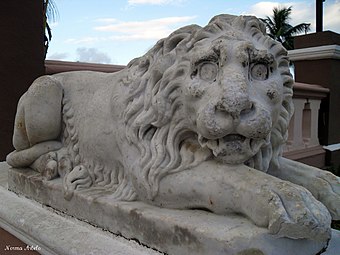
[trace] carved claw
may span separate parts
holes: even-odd
[[[31,166],[32,168],[41,173],[42,177],[46,180],[50,180],[56,178],[58,175],[58,170],[57,153],[55,152],[49,152],[39,157]]]
[[[58,169],[59,174],[62,178],[63,177],[69,173],[72,169],[73,168],[72,165],[73,165],[71,160],[70,158],[66,156],[62,156],[59,160]]]
[[[46,165],[46,167],[43,171],[42,173],[43,179],[47,180],[51,180],[57,177],[58,175],[58,164],[56,160],[49,160]]]

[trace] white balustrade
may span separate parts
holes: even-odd
[[[314,147],[319,145],[318,134],[318,118],[321,99],[293,98],[293,100],[295,111],[290,124],[288,132],[289,134],[287,144],[284,151],[289,151],[300,150],[305,148]]]

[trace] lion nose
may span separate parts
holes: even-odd
[[[216,110],[219,111],[224,112],[231,115],[234,119],[240,118],[242,116],[249,113],[254,110],[254,106],[253,102],[249,98],[248,94],[242,93],[236,94],[238,93],[228,93],[223,95],[216,105]]]
[[[229,75],[224,75],[219,84],[222,92],[217,98],[216,110],[221,112],[225,114],[226,113],[230,115],[235,119],[239,118],[241,116],[254,110],[254,105],[249,96],[249,89],[247,79],[238,66],[231,65],[223,71],[224,74],[227,70]]]

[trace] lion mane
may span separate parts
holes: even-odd
[[[142,57],[132,60],[128,65],[127,75],[121,81],[124,85],[129,86],[131,93],[127,101],[127,107],[123,115],[126,126],[126,136],[129,142],[139,149],[141,157],[138,165],[133,169],[126,170],[136,175],[133,171],[138,171],[139,180],[146,188],[150,200],[157,194],[160,180],[165,176],[188,168],[199,163],[194,158],[190,160],[184,160],[181,154],[185,139],[197,138],[197,134],[189,129],[184,115],[178,114],[184,104],[181,94],[182,80],[190,74],[190,59],[187,59],[186,54],[194,49],[197,43],[207,38],[228,36],[235,40],[239,34],[251,41],[265,46],[277,61],[282,80],[283,90],[282,104],[278,121],[273,125],[270,136],[270,142],[261,148],[257,154],[249,161],[245,163],[257,169],[265,172],[270,168],[279,168],[279,158],[282,153],[283,146],[287,139],[287,133],[289,121],[293,113],[292,94],[293,79],[289,69],[289,62],[287,56],[287,52],[283,46],[266,35],[265,25],[253,16],[245,16],[220,15],[215,17],[204,28],[193,24],[179,29],[160,41]]]

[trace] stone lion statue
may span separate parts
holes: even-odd
[[[181,28],[160,41],[142,57],[132,60],[126,68],[116,73],[72,72],[40,77],[31,86],[18,103],[13,140],[15,151],[8,155],[7,162],[14,167],[30,167],[38,171],[47,179],[62,178],[66,199],[71,199],[73,193],[80,189],[100,188],[104,192],[110,192],[117,201],[128,201],[139,200],[156,206],[181,209],[204,209],[218,214],[239,213],[251,219],[256,225],[268,228],[269,233],[282,237],[326,240],[330,238],[331,217],[336,220],[340,219],[340,179],[332,174],[282,157],[282,148],[287,138],[287,128],[293,112],[292,95],[293,80],[289,70],[289,64],[286,51],[281,44],[265,35],[265,26],[253,16],[220,15],[215,17],[204,27],[192,25]]]

